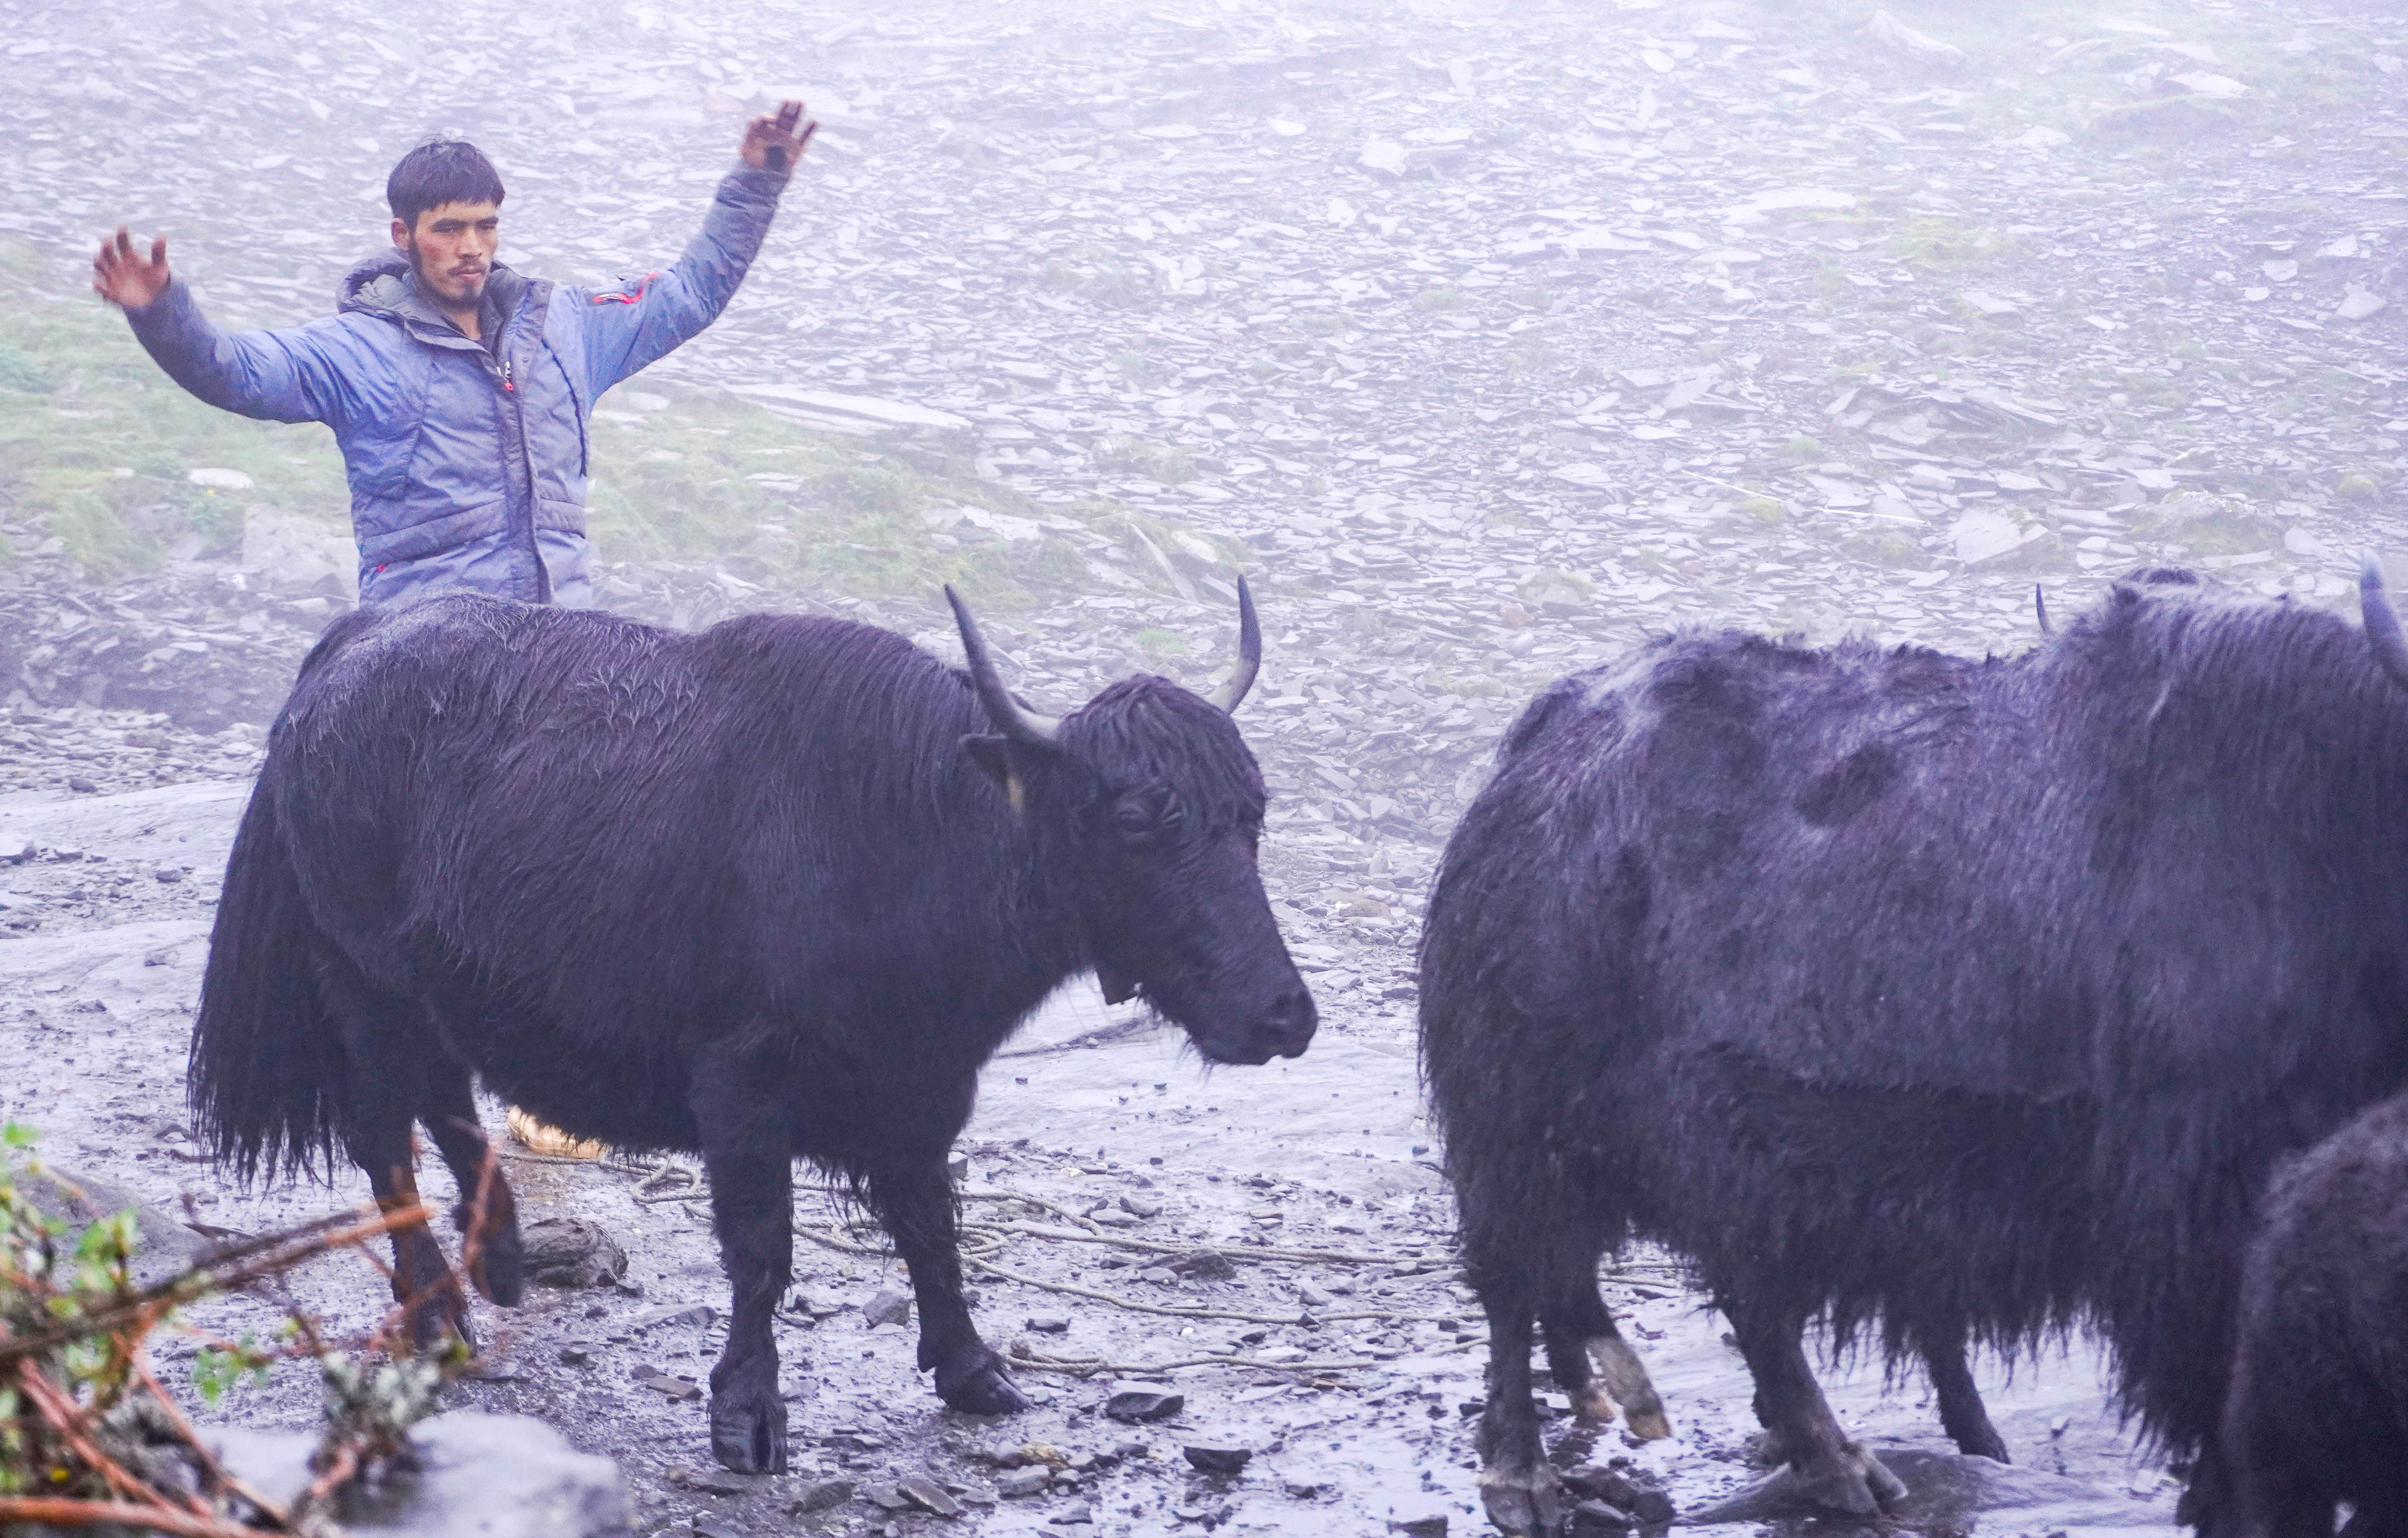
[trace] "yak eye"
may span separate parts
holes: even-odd
[[[1135,840],[1152,835],[1169,820],[1168,803],[1159,797],[1137,794],[1121,797],[1116,803],[1113,815],[1116,830],[1125,837]]]

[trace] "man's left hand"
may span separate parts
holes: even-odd
[[[804,122],[804,103],[786,99],[774,114],[765,114],[751,120],[739,151],[740,158],[752,168],[771,170],[782,175],[791,174],[818,126],[817,122]]]

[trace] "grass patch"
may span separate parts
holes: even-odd
[[[1095,590],[1089,558],[1120,548],[1120,569],[1157,591],[1169,586],[1157,563],[1130,538],[1126,510],[1106,501],[1037,509],[1010,488],[980,479],[966,455],[812,431],[733,396],[645,380],[643,389],[670,397],[668,410],[632,413],[605,401],[592,429],[589,528],[595,561],[711,560],[753,582],[924,602],[947,581],[1006,609],[1037,602],[1047,593]],[[340,455],[326,427],[257,423],[205,405],[165,378],[118,316],[81,295],[61,295],[25,250],[0,242],[0,562],[36,552],[66,554],[98,581],[181,559],[238,553],[245,509],[261,504],[348,526],[349,495]],[[1182,452],[1148,444],[1140,449],[1149,478],[1176,482],[1197,473]],[[233,492],[191,483],[189,471],[205,467],[240,471],[253,485]],[[1168,551],[1185,552],[1195,535],[1152,519],[1147,533]]]

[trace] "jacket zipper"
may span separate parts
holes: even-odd
[[[551,604],[552,595],[548,572],[542,558],[537,532],[538,499],[531,448],[527,437],[523,396],[515,390],[513,363],[506,354],[502,361],[501,382],[505,394],[510,398],[514,418],[517,445],[524,474],[526,533],[526,547],[533,563],[537,604]]]

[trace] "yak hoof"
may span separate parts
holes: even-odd
[[[515,1221],[485,1235],[478,1246],[475,1261],[468,1269],[471,1281],[479,1292],[499,1306],[517,1308],[523,1301],[525,1266],[523,1238]],[[472,1213],[468,1204],[463,1203],[453,1209],[454,1221],[465,1236]]]
[[[747,1474],[784,1473],[787,1466],[785,1409],[773,1392],[764,1402],[746,1397],[714,1395],[710,1409],[711,1447],[717,1461],[732,1472]]]
[[[994,1416],[1012,1414],[1030,1408],[1033,1402],[1014,1385],[999,1356],[984,1347],[964,1368],[939,1367],[935,1388],[947,1407],[966,1414]]]
[[[414,1350],[422,1354],[438,1357],[448,1355],[454,1340],[463,1349],[464,1356],[472,1358],[477,1354],[479,1343],[470,1327],[465,1300],[452,1288],[445,1286],[408,1306],[406,1311],[408,1332]]]
[[[1627,1430],[1630,1435],[1642,1441],[1670,1439],[1673,1434],[1667,1414],[1659,1407],[1646,1409],[1633,1409],[1628,1414]]]
[[[1511,1538],[1555,1538],[1565,1517],[1562,1489],[1552,1469],[1541,1462],[1520,1471],[1484,1470],[1480,1483],[1484,1506],[1494,1527]]]
[[[1871,1454],[1856,1444],[1843,1444],[1840,1454],[1820,1469],[1796,1468],[1799,1485],[1799,1493],[1809,1502],[1824,1509],[1857,1516],[1873,1516],[1905,1498],[1908,1488]]]
[[[1578,1397],[1575,1407],[1577,1414],[1581,1418],[1599,1423],[1612,1423],[1618,1412],[1614,1401],[1602,1386],[1592,1382]]]
[[[1641,1359],[1627,1343],[1615,1334],[1591,1338],[1586,1349],[1598,1375],[1599,1386],[1625,1410],[1629,1434],[1641,1440],[1662,1440],[1673,1435],[1661,1401]]]

